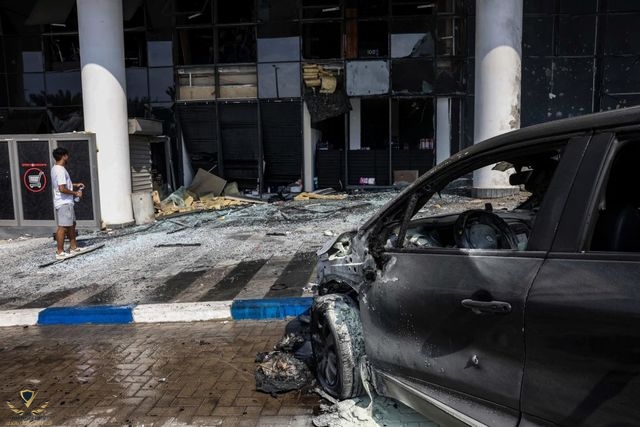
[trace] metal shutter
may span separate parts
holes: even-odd
[[[153,191],[151,169],[151,153],[149,140],[145,138],[130,136],[130,160],[131,168],[132,192],[149,192]]]

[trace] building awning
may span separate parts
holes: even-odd
[[[163,131],[162,122],[158,120],[145,119],[139,118],[133,118],[128,120],[128,133],[132,135],[161,136]]]
[[[72,9],[75,4],[75,0],[37,0],[30,14],[24,23],[28,25],[64,24],[66,21]]]

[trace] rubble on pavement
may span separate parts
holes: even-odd
[[[259,353],[256,358],[259,363],[255,373],[256,385],[257,390],[272,394],[282,392],[299,389],[313,381],[313,377],[309,369],[306,364],[289,353],[278,351],[264,353]]]

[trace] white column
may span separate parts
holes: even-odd
[[[349,150],[359,150],[361,147],[361,98],[357,97],[348,99],[352,108],[349,112]]]
[[[451,153],[451,125],[450,102],[450,98],[442,97],[437,99],[436,104],[436,163],[438,164],[450,157]]]
[[[476,5],[475,70],[474,139],[475,143],[520,127],[521,55],[523,0],[477,0]],[[492,171],[490,166],[474,172],[474,192],[477,197],[497,197],[513,192],[513,187],[509,186],[507,173]]]
[[[313,191],[314,165],[314,142],[312,137],[311,120],[310,114],[305,101],[303,109],[303,166],[304,170],[303,175],[303,185],[304,191]]]
[[[122,2],[118,0],[77,0],[80,51],[82,70],[82,88],[85,131],[96,133],[98,152],[98,170],[100,201],[102,221],[106,225],[125,225],[133,222],[131,195],[131,180],[127,115],[126,84],[124,62],[124,48]]]

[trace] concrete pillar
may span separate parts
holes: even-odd
[[[450,104],[451,106],[450,98],[443,97],[437,98],[436,105],[436,163],[438,164],[450,157],[451,153],[451,117]]]
[[[303,171],[303,185],[304,191],[313,191],[314,189],[313,181],[314,175],[314,147],[315,141],[313,141],[311,125],[311,117],[306,102],[303,105]]]
[[[103,224],[113,226],[129,224],[133,222],[131,195],[131,175],[130,168],[124,52],[122,2],[118,0],[77,0],[80,51],[82,71],[82,88],[85,131],[96,133],[101,213]]]
[[[349,112],[349,150],[359,150],[361,147],[361,98],[356,97],[349,99],[352,108]]]
[[[523,0],[477,0],[476,5],[475,70],[474,139],[475,143],[520,127],[521,50],[523,8]],[[490,170],[490,166],[474,172],[474,197],[500,197],[514,192],[514,187],[509,186],[507,173]]]

